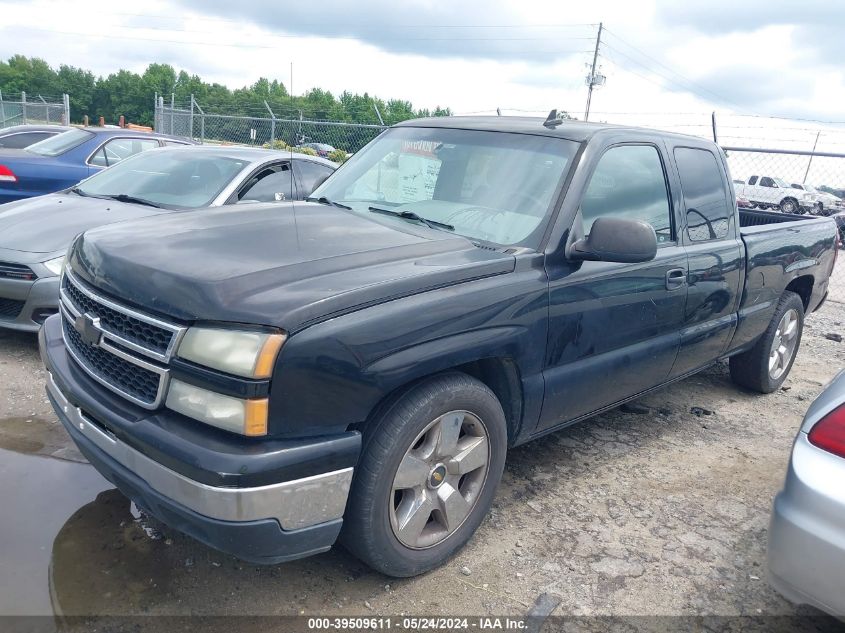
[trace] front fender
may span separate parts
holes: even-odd
[[[339,432],[367,420],[376,406],[392,392],[421,378],[476,361],[493,358],[505,360],[516,369],[527,401],[542,403],[542,371],[547,335],[548,294],[544,271],[531,270],[465,283],[387,302],[322,322],[294,334],[284,346],[277,362],[271,387],[270,401],[271,433],[286,436],[300,436]],[[522,420],[528,420],[528,410]]]

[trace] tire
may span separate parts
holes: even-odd
[[[785,198],[779,205],[782,212],[791,214],[800,213],[801,211],[800,206],[797,201],[793,198]]]
[[[780,299],[771,322],[764,333],[750,350],[731,357],[729,362],[731,378],[736,384],[761,393],[772,393],[781,386],[788,376],[800,346],[804,321],[804,303],[797,294],[787,290]],[[795,318],[794,337],[788,338],[785,332],[780,331],[788,314]],[[775,354],[773,347],[777,339],[786,348],[788,353],[780,354],[773,371],[770,367]]]
[[[465,374],[453,372],[437,376],[411,387],[377,410],[364,432],[364,446],[352,484],[340,542],[352,553],[371,567],[389,576],[408,577],[423,573],[443,564],[470,539],[489,511],[504,468],[507,445],[507,426],[501,403],[486,385]],[[481,458],[479,437],[486,436],[486,466],[461,474],[455,460],[438,457],[439,446],[451,444],[441,433],[452,436],[459,419],[461,434],[455,445],[456,456],[466,455],[471,445],[475,457],[465,468],[473,467]],[[399,470],[400,464],[410,464],[417,467]],[[430,457],[423,457],[430,448],[433,452]],[[425,526],[418,531],[412,528],[419,525]],[[455,520],[450,526],[450,514]]]

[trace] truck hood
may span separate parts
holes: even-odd
[[[267,204],[215,209],[120,224],[89,231],[76,241],[69,263],[84,280],[112,296],[145,309],[183,321],[225,321],[278,326],[292,332],[323,319],[369,305],[435,288],[514,270],[514,256],[497,250],[479,247],[462,237],[380,215],[371,217],[320,204],[296,202],[289,205]]]
[[[0,249],[30,253],[52,253],[66,250],[75,236],[88,229],[110,223],[154,215],[166,211],[147,206],[121,203],[116,201],[82,197],[72,194],[56,193],[13,202],[0,206]]]

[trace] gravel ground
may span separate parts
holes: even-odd
[[[786,603],[766,582],[765,545],[771,499],[782,483],[791,443],[810,402],[845,362],[845,345],[826,338],[827,333],[845,334],[845,303],[829,302],[808,320],[797,361],[783,390],[765,397],[732,386],[726,362],[629,405],[511,451],[493,511],[469,545],[444,567],[415,579],[395,580],[374,573],[340,548],[316,557],[274,567],[256,567],[239,562],[133,513],[129,502],[109,486],[73,448],[46,401],[35,336],[0,332],[0,477],[10,482],[0,497],[0,614],[122,615],[127,614],[211,615],[242,614],[525,614],[542,593],[558,604],[555,616],[712,615],[789,615],[818,613]]]

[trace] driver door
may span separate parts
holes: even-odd
[[[674,205],[670,195],[663,147],[644,143],[611,146],[598,159],[580,203],[580,211],[574,222],[583,222],[583,234],[588,235],[595,218],[605,216],[644,220],[652,225],[658,238],[657,256],[651,261],[631,264],[592,261],[546,266],[549,277],[549,329],[544,375],[546,388],[539,429],[550,428],[592,413],[666,381],[678,352],[687,296],[687,255],[677,236]]]

